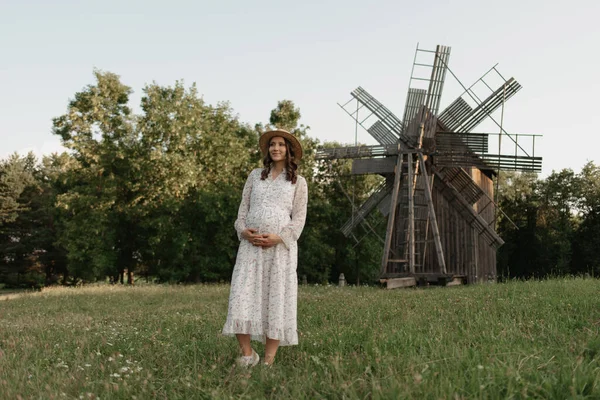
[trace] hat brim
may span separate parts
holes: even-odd
[[[267,154],[271,138],[276,137],[282,137],[288,140],[291,144],[293,148],[295,161],[298,161],[302,158],[303,154],[302,146],[296,137],[289,132],[281,129],[277,129],[275,130],[267,131],[260,136],[259,141],[259,146],[263,154],[263,156]]]

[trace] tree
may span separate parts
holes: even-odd
[[[2,280],[14,286],[27,285],[27,280],[23,277],[28,271],[28,262],[27,257],[29,252],[25,242],[29,232],[22,225],[18,218],[28,207],[27,202],[23,200],[24,194],[28,192],[28,188],[35,185],[34,171],[36,164],[35,156],[30,153],[24,157],[14,154],[0,164],[0,276]]]
[[[574,183],[573,183],[575,195],[574,204],[581,216],[586,217],[600,212],[600,166],[595,165],[595,163],[589,160],[584,166],[579,174],[574,177]]]
[[[187,92],[180,82],[173,87],[169,88],[152,85],[146,88],[142,101],[144,114],[140,119],[140,164],[144,181],[151,183],[145,186],[140,204],[146,213],[143,218],[144,234],[147,243],[141,251],[142,263],[164,280],[193,281],[222,279],[232,269],[232,248],[237,241],[232,225],[234,220],[226,221],[237,214],[237,207],[246,175],[258,162],[258,133],[245,125],[240,123],[227,103],[221,103],[214,107],[206,104],[198,95],[194,84]]]
[[[377,185],[381,183],[382,177],[375,175],[351,175],[352,160],[333,160],[318,163],[316,180],[320,191],[319,195],[326,211],[322,212],[323,226],[321,230],[326,234],[325,245],[334,252],[331,268],[326,279],[336,282],[341,272],[349,282],[374,282],[378,277],[383,247],[380,239],[385,237],[386,217],[375,211],[369,214],[364,222],[355,228],[350,237],[345,237],[340,229],[347,220],[351,218],[353,211],[353,206],[358,207],[365,202]],[[325,142],[322,147],[329,148],[339,147],[343,145],[335,142]]]
[[[572,272],[572,248],[573,234],[577,224],[575,211],[577,184],[573,171],[568,168],[558,172],[554,172],[544,180],[539,180],[536,175],[515,172],[501,173],[500,207],[517,226],[516,230],[505,217],[500,220],[498,231],[505,241],[505,245],[500,248],[498,256],[498,270],[501,276],[526,278],[568,274]]]
[[[65,114],[53,120],[54,133],[61,137],[63,145],[70,149],[77,164],[67,172],[70,190],[58,197],[57,203],[68,217],[65,221],[59,241],[68,251],[69,271],[75,278],[87,280],[100,279],[107,275],[117,278],[125,269],[132,271],[135,265],[133,258],[136,235],[134,218],[129,212],[129,206],[135,199],[140,183],[135,173],[135,147],[136,143],[135,120],[128,105],[131,89],[121,83],[117,75],[95,71],[96,84],[87,86],[83,91],[76,93]]]
[[[279,101],[277,107],[271,111],[270,117],[269,121],[272,126],[292,132],[298,129],[298,124],[301,117],[300,111],[291,100],[283,100]]]
[[[14,221],[17,217],[22,208],[19,204],[19,199],[26,187],[34,183],[33,171],[36,161],[35,157],[31,152],[25,157],[21,157],[16,154],[11,155],[8,159],[0,163],[0,227],[4,224]]]
[[[56,282],[58,274],[65,274],[66,263],[65,250],[56,244],[57,234],[55,199],[57,186],[53,183],[53,166],[47,157],[39,164],[34,155],[30,154],[24,157],[13,156],[3,163],[6,171],[20,171],[18,182],[21,188],[20,193],[16,200],[18,211],[15,218],[5,222],[0,229],[0,275],[5,283],[14,286],[39,286]],[[50,159],[57,160],[61,157],[53,155]]]
[[[573,242],[573,252],[572,269],[574,273],[590,273],[596,276],[600,276],[600,258],[598,255],[598,237],[600,237],[600,167],[595,165],[593,162],[588,162],[582,169],[582,171],[575,177],[576,185],[576,204],[581,221],[574,235]]]
[[[541,200],[538,212],[538,222],[540,239],[543,244],[540,263],[540,272],[544,275],[550,274],[563,275],[571,272],[572,245],[574,231],[576,227],[575,212],[576,190],[575,173],[570,169],[564,169],[558,172],[554,172],[544,180],[539,183],[538,187],[539,195]]]
[[[133,115],[127,105],[131,89],[121,83],[117,75],[95,71],[96,83],[77,93],[70,103],[66,114],[54,120],[55,133],[61,136],[65,145],[72,150],[77,166],[66,173],[71,184],[69,191],[59,196],[58,204],[66,215],[60,241],[68,250],[70,270],[77,278],[86,280],[101,279],[107,275],[123,281],[123,273],[127,270],[131,284],[133,271],[138,269],[147,274],[157,274],[161,279],[182,281],[215,278],[215,274],[203,274],[204,268],[199,266],[207,252],[229,248],[230,240],[223,237],[209,249],[193,244],[207,242],[196,236],[197,226],[205,224],[215,210],[197,206],[200,201],[230,204],[232,190],[223,190],[225,198],[215,199],[210,195],[216,190],[243,186],[243,177],[258,158],[256,146],[258,135],[256,131],[240,123],[227,103],[209,106],[199,97],[194,84],[187,90],[180,81],[173,86],[148,85],[143,90],[141,115]]]

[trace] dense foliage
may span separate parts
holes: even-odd
[[[523,278],[586,274],[600,277],[600,257],[593,251],[597,245],[600,232],[600,167],[589,161],[578,175],[569,169],[551,173],[546,179],[539,179],[532,175],[513,173],[500,174],[500,208],[509,216],[501,220],[498,229],[506,244],[499,249],[498,272],[503,277],[514,277]],[[517,225],[518,230],[509,222],[508,217]]]

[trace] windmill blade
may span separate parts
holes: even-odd
[[[420,110],[425,103],[427,91],[423,89],[409,88],[407,96],[403,118],[405,125],[403,131],[404,134],[407,134],[407,123],[413,120]]]
[[[375,115],[388,130],[400,138],[401,140],[406,141],[402,134],[403,124],[401,120],[396,116],[386,107],[361,87],[359,87],[350,93],[351,95],[361,104]]]
[[[385,126],[382,122],[378,120],[369,128],[367,130],[380,144],[385,145],[395,145],[398,141],[398,137],[392,131],[385,127]]]
[[[469,132],[482,122],[486,117],[490,115],[502,105],[502,103],[506,101],[519,91],[522,87],[514,78],[510,78],[506,83],[499,88],[486,99],[477,107],[473,111],[469,117],[457,128],[457,131],[464,132]]]
[[[345,223],[341,229],[342,232],[347,238],[351,232],[379,203],[384,197],[390,193],[394,182],[386,179],[372,194],[350,219]]]
[[[444,179],[444,176],[438,172],[434,173],[441,179],[436,179],[434,184],[439,192],[452,204],[456,207],[456,209],[484,240],[491,246],[497,249],[505,242],[502,239],[494,230],[474,209],[451,183]]]
[[[436,48],[435,56],[427,93],[427,98],[425,104],[428,109],[432,111],[434,115],[437,115],[439,110],[439,105],[444,84],[450,55],[451,47],[438,45]]]
[[[519,91],[522,87],[514,78],[510,78],[487,98],[483,101],[474,109],[473,109],[460,97],[454,101],[451,105],[442,112],[439,119],[447,127],[449,131],[464,132],[469,132],[482,122],[486,117],[490,115],[496,110],[506,101]]]
[[[444,132],[440,132],[438,131],[436,135],[436,151],[443,153],[464,153],[466,149],[476,153],[482,154],[488,151],[489,134],[485,133],[466,133]]]
[[[409,96],[413,99],[409,99],[414,103],[405,110],[405,114],[403,135],[408,138],[414,143],[416,147],[421,147],[421,142],[418,140],[421,132],[421,124],[427,120],[428,116],[427,107],[423,104],[419,104],[425,101],[426,92],[423,90],[417,92],[418,89],[409,89]],[[413,94],[411,95],[411,90]]]
[[[461,97],[459,97],[453,102],[439,115],[438,120],[445,126],[445,130],[449,131],[456,132],[457,128],[466,120],[473,111],[472,107]]]
[[[351,174],[355,175],[374,174],[388,175],[386,174],[393,174],[396,163],[395,157],[387,157],[383,158],[363,159],[356,159],[353,161]]]
[[[392,145],[357,146],[353,146],[332,148],[319,148],[315,156],[317,160],[348,159],[375,157],[383,157],[395,155],[398,153],[398,144]]]
[[[493,169],[493,166],[487,165],[482,159],[480,154],[476,154],[469,151],[459,151],[445,152],[437,152],[434,159],[434,164],[438,167],[463,167],[461,168],[475,167],[482,170],[486,170]]]
[[[471,137],[470,133],[455,133],[458,128],[473,112],[472,108],[462,97],[458,97],[454,102],[444,110],[438,119],[438,128],[444,132],[437,131],[436,136],[436,149],[438,152],[453,153],[482,153],[487,152],[488,137],[482,138],[475,136]]]
[[[386,194],[386,195],[377,206],[380,213],[385,217],[389,215],[391,200],[391,190],[390,192]]]
[[[510,155],[502,154],[498,155],[496,154],[482,154],[480,156],[487,165],[495,169],[520,171],[521,172],[531,172],[540,173],[542,165],[542,158],[543,157]]]
[[[453,168],[446,168],[442,171],[445,181],[451,184],[469,204],[473,205],[486,194],[483,191],[466,171],[461,168],[455,167]]]
[[[531,172],[540,173],[542,165],[542,157],[530,156],[509,155],[503,154],[477,154],[463,151],[461,152],[440,152],[436,153],[434,161],[435,165],[439,167],[475,167],[484,170],[497,169],[506,170],[511,170],[523,172]]]
[[[434,140],[438,127],[437,117],[424,105],[422,105],[415,116],[409,121],[405,122],[405,128],[404,135],[409,138],[410,138],[417,148],[423,148],[430,150],[434,144]]]
[[[402,138],[411,143],[416,147],[428,146],[434,138],[437,124],[436,116],[438,111],[448,65],[450,53],[450,47],[438,45],[435,51],[425,50],[417,48],[415,54],[415,60],[413,64],[413,71],[411,72],[410,85],[417,81],[425,81],[429,85],[427,90],[410,87],[408,91],[403,118],[404,126],[402,132]],[[417,55],[422,53],[435,54],[431,64],[417,62]],[[428,78],[415,76],[415,67],[427,67],[432,69]],[[425,139],[425,143],[420,140],[422,132]],[[425,130],[420,130],[423,123]]]
[[[380,236],[370,223],[366,219],[362,219],[361,223],[367,230],[366,234],[359,240],[355,236],[352,232],[350,235],[355,241],[354,247],[360,244],[365,237],[371,233],[375,235],[382,243],[385,243],[384,239]],[[354,201],[344,189],[343,185],[338,181],[337,182],[338,186],[341,191],[349,201],[352,204],[354,204]],[[377,227],[377,224],[374,226]]]

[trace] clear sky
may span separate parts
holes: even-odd
[[[143,86],[154,81],[167,86],[180,79],[189,85],[195,81],[206,102],[229,101],[243,122],[266,122],[278,100],[291,99],[301,108],[303,123],[311,126],[311,135],[325,141],[354,142],[354,122],[336,105],[350,99],[349,92],[360,84],[401,118],[416,46],[433,49],[437,43],[451,46],[450,69],[468,86],[495,63],[505,77],[514,76],[524,88],[505,105],[504,126],[509,133],[535,133],[545,135],[536,142],[536,154],[544,157],[543,176],[566,167],[578,171],[586,161],[600,162],[597,152],[600,136],[597,119],[600,89],[599,67],[600,63],[600,0],[513,0],[497,1],[465,0],[416,2],[336,0],[272,1],[260,0],[132,1],[0,0],[0,157],[31,150],[39,155],[61,150],[60,139],[51,133],[51,119],[65,112],[69,98],[93,81],[93,68],[114,72],[134,90],[131,106],[137,111]],[[442,108],[460,94],[460,86],[448,75],[442,101]],[[475,131],[498,132],[498,127],[487,122]],[[359,130],[358,141],[375,143],[368,133]]]

